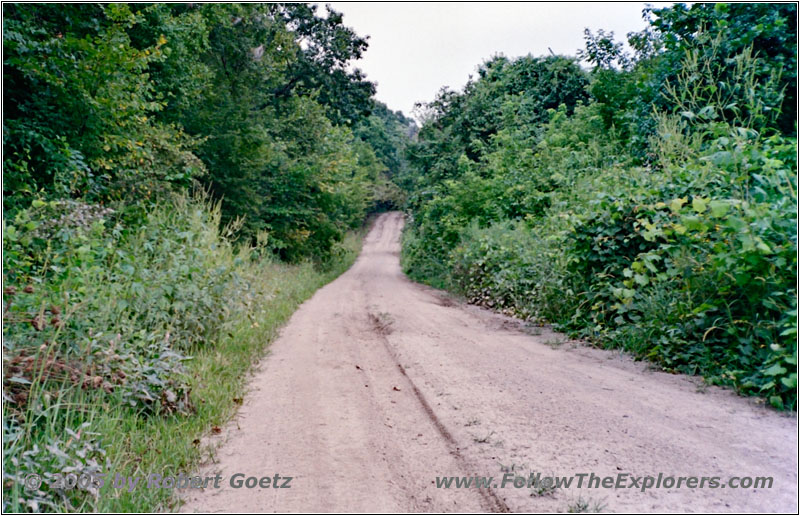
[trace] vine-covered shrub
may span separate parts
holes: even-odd
[[[657,189],[645,199],[610,199],[604,194],[598,194],[599,201],[583,216],[570,237],[572,262],[582,272],[581,281],[590,286],[586,295],[591,312],[577,313],[570,326],[587,336],[614,342],[669,369],[706,375],[713,382],[731,384],[742,391],[769,396],[772,405],[793,407],[796,382],[796,346],[793,338],[796,274],[796,168],[795,143],[776,137],[760,142],[745,132],[717,138],[702,157],[672,173],[661,174],[653,181]]]
[[[540,236],[522,223],[498,223],[486,229],[471,227],[464,233],[461,244],[453,250],[451,262],[454,287],[466,296],[471,303],[502,311],[508,314],[534,320],[559,320],[569,316],[575,309],[575,292],[568,282],[565,256],[558,251],[563,242],[560,233]]]
[[[412,184],[402,266],[412,278],[458,291],[471,302],[530,319],[547,322],[599,346],[622,348],[669,371],[703,375],[707,382],[732,386],[740,393],[759,396],[776,408],[797,408],[797,144],[794,106],[784,101],[794,96],[794,53],[796,7],[757,5],[696,4],[690,8],[679,5],[646,12],[655,17],[647,31],[629,37],[636,56],[627,55],[611,34],[587,32],[587,50],[580,55],[594,66],[589,87],[592,97],[529,117],[537,88],[497,94],[498,87],[517,76],[500,66],[459,92],[445,91],[431,104],[411,156],[419,175]],[[536,76],[532,61],[520,59],[513,68]],[[493,124],[476,115],[474,105],[486,106]],[[458,140],[478,126],[488,128],[468,142]]]
[[[728,131],[708,144],[701,155],[670,170],[652,171],[628,169],[626,187],[610,180],[604,171],[568,195],[572,199],[564,211],[551,209],[547,218],[516,222],[497,222],[481,228],[477,222],[457,232],[458,245],[440,248],[448,274],[442,284],[463,293],[470,302],[526,318],[551,321],[574,334],[606,346],[621,347],[672,371],[704,375],[710,382],[734,386],[738,391],[767,397],[773,406],[791,408],[796,405],[796,187],[796,141],[775,136],[767,139],[727,126],[716,126],[715,131]],[[413,227],[406,234],[406,249],[421,249],[425,237]],[[609,188],[598,188],[598,182],[609,181]],[[413,270],[414,261],[405,261],[406,268]]]

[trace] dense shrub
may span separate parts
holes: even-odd
[[[4,69],[6,109],[3,120],[4,214],[11,217],[34,200],[82,199],[93,203],[154,201],[171,192],[185,192],[198,180],[221,204],[225,224],[242,218],[240,236],[254,241],[260,232],[269,232],[268,246],[283,259],[296,262],[312,256],[324,262],[347,230],[359,225],[371,208],[393,205],[402,198],[388,177],[406,169],[403,150],[414,123],[371,98],[375,86],[350,66],[366,49],[366,40],[344,25],[342,16],[329,8],[323,18],[315,6],[284,4],[122,4],[4,5]]]
[[[101,497],[93,490],[24,490],[20,481],[25,472],[109,470],[108,464],[133,474],[156,441],[160,446],[146,464],[180,468],[198,456],[191,442],[228,413],[249,365],[300,301],[351,262],[355,247],[353,235],[370,211],[398,205],[404,196],[389,178],[407,169],[404,151],[414,123],[371,98],[376,88],[353,64],[367,48],[367,40],[345,26],[340,12],[303,4],[9,4],[3,6],[4,111],[3,116],[3,297],[4,509],[15,511],[118,509],[152,511],[165,497],[158,493]],[[130,432],[111,439],[119,426]],[[189,193],[198,188],[207,193],[194,197]]]
[[[658,172],[628,169],[625,185],[610,180],[608,171],[578,181],[577,189],[558,197],[546,217],[512,222],[498,222],[442,225],[451,218],[443,214],[436,224],[423,225],[413,220],[405,238],[404,265],[412,276],[460,291],[472,302],[523,317],[560,323],[564,329],[606,346],[620,346],[669,370],[703,375],[711,382],[732,385],[742,392],[765,396],[777,407],[793,408],[796,402],[796,196],[796,142],[778,137],[760,140],[750,133],[730,129],[730,135],[717,138],[700,156],[673,169]],[[449,228],[450,240],[440,237],[428,244],[432,228]],[[435,201],[421,213],[436,218]]]
[[[42,201],[21,212],[4,228],[3,272],[4,276],[3,372],[6,478],[15,478],[23,472],[52,471],[37,450],[61,449],[65,461],[80,462],[75,471],[98,466],[79,448],[62,449],[58,429],[77,429],[90,420],[95,406],[127,406],[131,417],[191,415],[196,408],[184,363],[197,351],[216,344],[244,320],[256,321],[275,293],[267,282],[272,264],[265,249],[237,246],[233,240],[236,227],[220,226],[220,208],[202,196],[194,198],[179,197],[151,208],[144,221],[130,228],[124,224],[115,210],[80,202]],[[60,498],[58,493],[44,491],[27,497],[28,509],[62,506],[66,503],[94,503],[87,499]],[[86,446],[102,449],[90,426],[80,433]]]
[[[794,73],[777,74],[775,64],[788,60],[784,45],[759,58],[752,49],[770,39],[785,41],[775,33],[793,9],[739,6],[732,10],[763,21],[752,34],[735,25],[726,7],[678,7],[656,10],[651,32],[634,35],[638,57],[627,56],[609,33],[587,34],[587,50],[581,55],[593,64],[590,101],[548,110],[545,123],[526,118],[527,95],[498,94],[496,84],[512,83],[526,65],[535,77],[534,61],[518,60],[513,67],[492,68],[461,94],[443,95],[433,103],[416,148],[424,150],[424,159],[414,159],[420,177],[409,195],[411,215],[404,239],[403,266],[412,278],[458,291],[471,302],[533,320],[546,321],[601,346],[622,348],[669,371],[703,375],[708,382],[732,386],[741,393],[762,396],[777,408],[796,409],[797,367],[797,185],[796,138],[786,128],[787,108],[781,108],[782,92],[794,82]],[[477,103],[496,107],[491,135],[454,158],[450,132],[484,121],[485,116],[473,120],[465,107]]]
[[[566,262],[559,250],[563,240],[557,232],[543,235],[521,223],[505,222],[483,229],[472,226],[464,232],[461,244],[454,249],[451,260],[453,286],[464,294],[470,302],[536,321],[560,320],[572,313],[576,298],[565,272]]]

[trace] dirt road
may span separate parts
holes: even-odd
[[[619,354],[580,346],[551,331],[526,327],[517,321],[451,300],[445,294],[410,282],[401,273],[398,256],[403,219],[397,212],[378,217],[354,266],[300,307],[269,351],[235,420],[221,433],[222,446],[201,474],[222,474],[221,488],[187,492],[184,511],[292,512],[487,511],[564,511],[582,504],[611,511],[797,512],[797,416],[780,414],[726,391],[702,387],[697,379],[656,372]],[[542,490],[499,486],[505,471],[528,477],[530,470],[560,477],[589,472],[601,476],[719,476],[724,484],[733,476],[773,477],[772,489],[692,488],[613,489],[576,487]],[[228,480],[234,472],[254,476],[292,476],[289,489],[229,487]],[[436,476],[492,476],[498,488],[481,489],[436,488]]]

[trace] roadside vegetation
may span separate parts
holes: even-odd
[[[628,34],[629,51],[609,33],[585,31],[586,46],[575,56],[522,57],[514,60],[499,55],[485,62],[463,91],[442,90],[434,101],[422,107],[423,124],[417,141],[408,149],[412,169],[397,180],[408,192],[409,221],[403,243],[403,268],[412,278],[463,294],[469,301],[524,318],[551,323],[563,331],[607,348],[621,348],[668,371],[702,375],[709,383],[731,386],[741,393],[760,397],[778,409],[797,409],[797,273],[796,6],[784,4],[678,4],[672,7],[644,10],[650,25],[643,32]]]
[[[3,237],[3,487],[4,511],[148,511],[175,507],[171,490],[76,489],[48,489],[53,473],[188,474],[202,454],[199,439],[225,422],[241,400],[247,371],[299,303],[350,266],[360,247],[361,229],[369,212],[402,204],[402,193],[391,177],[408,169],[403,153],[414,123],[373,100],[374,86],[352,64],[366,48],[366,41],[344,25],[338,13],[298,4],[104,4],[4,4]],[[30,472],[44,476],[41,489],[24,489],[24,479]]]

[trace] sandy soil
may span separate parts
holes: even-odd
[[[530,328],[515,320],[461,303],[440,292],[412,283],[401,274],[398,255],[403,218],[398,212],[378,217],[354,266],[300,307],[270,349],[235,420],[216,438],[222,446],[200,474],[222,474],[222,488],[186,491],[183,510],[191,512],[372,512],[565,511],[580,500],[608,511],[645,512],[797,512],[797,414],[781,414],[718,388],[704,388],[698,379],[653,371],[619,353],[588,348],[543,328]],[[568,488],[539,494],[527,488],[499,487],[504,471],[528,476],[530,471],[566,476],[578,473],[685,476],[769,476],[775,480],[772,489],[638,489]],[[232,489],[227,480],[237,471],[252,476],[293,476],[289,489]],[[498,488],[437,489],[436,476],[493,475]]]

